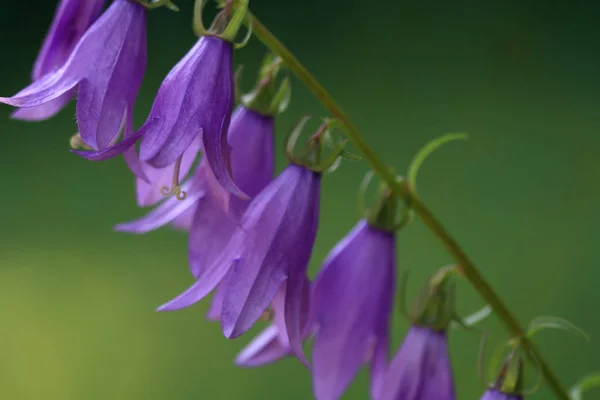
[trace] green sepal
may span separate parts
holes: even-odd
[[[414,304],[410,316],[414,324],[438,331],[446,331],[454,318],[455,313],[454,309],[455,301],[455,284],[449,279],[456,271],[455,267],[446,267],[437,272],[420,291]]]
[[[205,27],[203,21],[203,12],[205,4],[204,0],[196,0],[194,5],[193,30],[197,37],[201,37],[209,34],[208,30]]]
[[[254,110],[263,115],[274,116],[284,112],[288,107],[291,97],[291,86],[290,79],[286,76],[279,84],[277,80],[279,72],[283,70],[283,62],[280,58],[270,53],[268,53],[264,60],[260,69],[256,85],[253,90],[241,96],[240,101],[245,107]],[[240,85],[236,84],[236,87]]]
[[[452,141],[469,139],[465,133],[451,133],[435,139],[427,143],[415,156],[411,162],[407,173],[408,181],[412,191],[416,193],[416,183],[419,170],[426,159],[436,150],[445,144]]]
[[[365,217],[370,225],[379,229],[391,232],[395,232],[398,228],[398,212],[401,205],[401,201],[397,195],[390,190],[387,186],[380,187],[380,192],[374,205],[365,211],[364,217]]]
[[[165,7],[173,11],[179,11],[179,8],[171,1],[173,0],[156,0],[152,1],[142,0],[133,0],[148,9],[153,9],[161,7]]]
[[[479,310],[465,317],[455,316],[452,322],[452,328],[461,328],[465,330],[470,330],[474,328],[474,326],[478,324],[484,320],[492,314],[493,310],[488,304]]]
[[[584,338],[584,339],[589,341],[590,339],[589,335],[584,331],[569,321],[565,319],[559,317],[549,316],[541,316],[533,319],[530,323],[526,334],[530,338],[532,337],[540,331],[544,329],[556,329],[563,330]]]
[[[595,388],[600,388],[600,372],[596,372],[591,374],[590,374],[581,379],[571,388],[569,393],[572,400],[582,400],[583,393]]]
[[[286,143],[286,154],[291,163],[300,165],[317,173],[323,173],[330,172],[336,169],[340,165],[341,156],[345,151],[344,149],[349,139],[337,141],[333,138],[332,131],[329,127],[332,122],[326,118],[319,128],[308,140],[298,153],[295,151],[296,143],[307,121],[311,117],[303,117],[294,127],[291,132]],[[324,156],[325,148],[332,150]]]
[[[525,363],[523,357],[519,354],[510,354],[501,371],[495,384],[495,388],[504,393],[521,395],[524,391],[525,379]]]
[[[237,7],[223,32],[217,35],[222,39],[227,41],[231,43],[234,43],[238,33],[247,15],[248,7],[248,0],[238,0],[236,3]]]

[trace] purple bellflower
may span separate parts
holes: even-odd
[[[53,101],[77,90],[77,104],[76,111],[79,130],[81,138],[86,145],[102,154],[113,153],[114,149],[109,148],[125,125],[126,135],[130,132],[130,118],[133,111],[136,95],[141,84],[146,64],[146,11],[142,5],[128,0],[115,0],[105,13],[91,26],[79,41],[64,64],[53,72],[48,73],[12,97],[8,98],[0,97],[0,101],[17,107],[38,107]],[[121,148],[124,144],[119,144],[117,148]]]
[[[372,393],[376,393],[381,385],[381,380],[387,364],[389,324],[394,297],[395,277],[395,236],[393,232],[382,229],[362,219],[347,236],[332,250],[316,280],[314,294],[314,310],[316,329],[312,358],[312,372],[315,397],[319,400],[334,400],[340,398],[365,361],[370,363],[372,378]]]
[[[383,384],[380,391],[375,398],[381,400],[456,400],[450,359],[448,350],[447,329],[454,316],[453,301],[454,287],[449,284],[447,279],[450,275],[451,269],[445,268],[432,278],[428,284],[422,289],[420,299],[415,305],[413,320],[413,325],[409,330],[398,352],[391,362],[383,379]]]
[[[203,159],[194,175],[183,186],[187,196],[182,200],[172,197],[166,200],[145,216],[135,221],[118,225],[116,230],[135,233],[145,233],[170,223],[180,229],[189,229],[189,253],[190,267],[194,276],[198,277],[204,265],[208,265],[217,257],[228,242],[237,224],[249,201],[232,196],[219,185],[208,163]],[[260,114],[243,106],[239,106],[234,113],[228,135],[228,142],[231,147],[231,158],[232,174],[237,185],[247,194],[254,197],[274,178],[274,118]],[[161,170],[145,165],[145,173],[150,178],[151,184],[137,177],[138,204],[144,206],[154,204],[162,199],[161,188],[169,185],[173,173],[170,167]],[[196,138],[184,154],[180,177],[185,176],[200,149],[200,138]]]
[[[246,197],[245,193],[235,184],[230,171],[230,149],[226,139],[234,103],[234,81],[232,69],[233,49],[232,44],[216,36],[205,36],[200,38],[193,48],[187,54],[169,73],[159,89],[148,119],[135,136],[142,137],[139,153],[140,160],[155,168],[164,168],[182,162],[182,156],[197,136],[202,135],[204,156],[217,180],[228,190],[237,196]]]
[[[91,25],[99,17],[106,0],[91,0],[87,1],[75,0],[62,0],[59,4],[51,26],[44,41],[33,68],[32,78],[34,82],[55,71],[64,65],[79,41]],[[26,120],[43,120],[51,117],[61,110],[72,98],[74,88],[55,99],[39,106],[19,109],[12,114],[12,118]]]
[[[413,326],[409,331],[398,353],[392,361],[385,378],[381,394],[377,399],[384,400],[454,400],[455,398],[447,340],[446,332],[439,332],[425,327]]]
[[[286,338],[293,352],[305,362],[302,346],[302,341],[308,322],[310,289],[305,275],[316,235],[319,214],[320,174],[302,166],[290,164],[283,172],[252,200],[228,243],[217,260],[202,270],[196,283],[175,299],[160,307],[158,311],[169,311],[187,307],[199,301],[219,285],[223,291],[220,316],[224,335],[228,338],[240,336],[252,326],[273,303],[273,309],[283,309],[274,318],[283,318],[285,322],[277,325],[286,329],[278,334]],[[278,300],[283,305],[275,305]]]

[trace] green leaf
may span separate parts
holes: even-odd
[[[590,340],[590,337],[583,330],[567,320],[562,318],[551,316],[543,316],[533,319],[530,323],[527,332],[527,336],[531,338],[541,330],[546,329],[558,329],[566,331],[582,337],[587,340]]]
[[[420,168],[426,159],[436,150],[447,143],[458,140],[467,140],[468,138],[467,134],[463,133],[450,133],[429,142],[419,151],[413,159],[409,167],[408,174],[408,182],[416,191],[416,182],[418,173]]]
[[[583,378],[571,388],[570,392],[570,396],[572,400],[582,400],[582,394],[587,391],[591,389],[600,387],[600,372],[595,372]]]

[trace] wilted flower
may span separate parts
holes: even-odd
[[[314,295],[314,310],[316,329],[312,360],[313,384],[316,398],[320,400],[338,399],[349,385],[364,362],[370,363],[372,376],[372,392],[376,393],[381,383],[381,379],[387,365],[389,321],[393,303],[395,280],[395,236],[393,232],[384,230],[362,219],[349,234],[332,250],[316,280]]]
[[[294,352],[303,359],[301,342],[307,325],[308,315],[309,288],[306,278],[306,272],[317,230],[319,208],[320,174],[301,166],[291,164],[250,203],[231,239],[218,259],[202,271],[196,283],[175,299],[159,308],[163,311],[180,309],[192,305],[206,296],[218,285],[223,286],[223,298],[221,312],[221,322],[224,335],[230,339],[241,335],[255,323],[273,302],[278,292],[285,284],[285,295],[278,296],[283,305],[280,317],[284,319],[285,332],[280,332],[288,341]]]
[[[117,230],[136,233],[145,233],[170,223],[181,229],[190,229],[189,244],[189,252],[190,266],[194,276],[198,276],[204,265],[208,265],[217,257],[228,242],[237,224],[239,216],[243,213],[249,202],[232,196],[221,188],[216,180],[208,163],[203,159],[193,177],[182,186],[186,196],[182,201],[174,197],[167,199],[144,217],[135,221],[118,225]],[[228,142],[232,149],[231,154],[232,174],[237,185],[253,198],[273,179],[274,167],[273,140],[274,136],[274,126],[273,117],[262,115],[241,105],[235,111],[228,134]],[[162,199],[161,189],[171,184],[174,168],[157,169],[144,165],[145,173],[150,178],[151,184],[137,177],[138,204],[143,206],[154,204]],[[196,138],[184,154],[180,174],[181,179],[187,174],[200,148],[200,139]]]
[[[146,64],[146,13],[143,6],[135,2],[127,0],[115,0],[109,8],[85,33],[63,66],[53,72],[47,74],[11,98],[0,97],[0,101],[17,107],[37,107],[55,100],[77,88],[77,118],[79,130],[82,140],[87,146],[104,154],[112,154],[113,150],[107,149],[116,138],[132,112],[138,90],[141,84]],[[119,144],[119,148],[129,143]]]
[[[504,393],[498,390],[492,389],[488,389],[484,394],[481,400],[522,400],[523,396],[516,394],[514,394]]]
[[[86,1],[76,0],[61,0],[58,7],[51,26],[44,41],[33,68],[32,80],[36,81],[62,67],[83,35],[100,14],[106,0],[90,0]],[[13,118],[25,120],[42,120],[51,117],[61,110],[71,99],[74,89],[53,100],[36,107],[19,109],[12,114]]]
[[[413,325],[409,330],[398,353],[391,362],[384,377],[380,393],[376,395],[376,400],[455,400],[455,395],[450,358],[448,352],[447,329],[454,316],[454,306],[453,287],[447,281],[454,268],[445,268],[432,278],[422,290],[412,317]]]

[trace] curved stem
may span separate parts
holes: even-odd
[[[406,182],[398,182],[394,174],[376,155],[366,142],[363,137],[335,99],[300,62],[282,42],[275,36],[252,14],[248,11],[246,23],[252,23],[255,36],[273,52],[281,57],[287,66],[313,93],[333,116],[339,120],[350,141],[360,152],[373,169],[390,187],[397,194],[406,200],[425,224],[439,239],[448,252],[460,267],[463,274],[504,323],[513,336],[520,338],[522,346],[534,363],[538,365],[541,373],[547,383],[558,399],[569,400],[568,392],[555,373],[544,359],[542,354],[536,345],[526,337],[525,332],[515,317],[458,244],[439,221],[416,195],[410,191]]]

